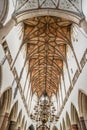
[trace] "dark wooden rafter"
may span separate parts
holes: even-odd
[[[48,81],[51,79],[51,81],[50,82],[56,86],[57,86],[57,81],[56,82],[53,81],[50,76],[50,78],[46,75],[47,76],[47,79]],[[36,85],[38,83],[38,80],[37,80],[37,83],[36,82],[33,82],[33,84],[32,85]],[[42,78],[41,79],[39,79],[40,82],[42,80]],[[45,79],[43,78],[43,79]],[[57,88],[57,87],[56,87]]]
[[[33,74],[30,73],[32,78],[31,82],[32,80],[33,82],[35,77],[36,78],[38,74],[38,70],[35,70],[35,73],[32,72]],[[53,77],[57,77],[55,76],[61,74],[54,68],[53,69]],[[43,68],[38,69],[40,70],[41,76],[44,76],[45,74],[43,70]],[[52,69],[48,69],[47,71],[47,75],[48,73],[50,76],[51,70]],[[51,68],[51,67],[50,66],[50,68]]]
[[[46,17],[38,17],[30,19],[25,20],[24,22],[25,26],[24,39],[23,44],[27,44],[27,55],[26,62],[29,61],[29,70],[31,86],[32,92],[35,93],[35,91],[38,95],[38,96],[42,95],[45,89],[46,89],[47,93],[49,97],[52,95],[53,92],[55,95],[59,85],[59,78],[62,73],[63,75],[63,62],[66,62],[66,45],[67,45],[71,46],[70,29],[72,23],[71,22],[61,18],[45,16]]]
[[[35,64],[30,67],[30,70],[31,74],[33,70],[38,70],[37,69],[40,70],[38,68],[36,69],[35,68],[38,67],[38,63],[38,61],[37,61],[33,63]],[[62,73],[62,69],[58,66],[56,62],[55,63],[55,60],[53,64],[56,69],[59,73]],[[43,63],[43,60],[40,64],[39,62],[39,66],[42,65],[46,64],[45,60]],[[52,66],[52,63],[50,63],[50,60],[47,60],[47,61],[49,64],[49,66]],[[41,68],[41,67],[40,66],[40,68]]]
[[[56,87],[58,82],[56,79],[56,82],[54,78],[52,78],[51,81],[52,82],[53,82],[55,81]],[[36,84],[36,81],[34,79],[33,86]],[[45,79],[45,76],[43,76],[43,79]],[[49,79],[47,75],[48,81],[50,78]],[[37,81],[38,83],[38,80]]]
[[[42,88],[45,90],[44,86],[43,88],[44,82],[45,81],[41,82],[39,83],[41,84],[37,84],[32,88],[34,91],[34,92],[39,89],[41,91]],[[47,84],[46,88],[48,88],[48,84],[50,86],[49,89],[50,92],[50,89],[55,89],[55,90],[59,87],[54,86],[56,85],[51,84],[49,80],[47,80]],[[39,86],[40,86],[40,87],[39,88]],[[41,88],[41,86],[42,86],[42,87]]]
[[[52,79],[57,81],[55,81],[56,85],[58,82],[58,78],[54,79],[56,78],[53,77],[49,79],[53,80]],[[32,82],[35,84],[36,84],[36,79],[37,79],[38,82],[38,78],[37,78]],[[43,76],[42,74],[41,79]],[[47,77],[48,77],[48,76],[47,75]]]
[[[37,77],[38,74],[38,72],[36,76],[33,76],[32,80],[31,78],[31,82],[34,82],[38,80],[38,75]],[[57,83],[58,79],[59,76],[56,76],[55,72],[54,74],[53,72],[52,78],[56,80]],[[46,74],[41,74],[40,76],[41,78]],[[48,72],[47,75],[50,75]]]
[[[51,93],[55,93],[55,95],[57,91],[55,91],[57,90],[53,88],[55,87],[50,86],[50,84],[47,85],[50,87],[46,87],[46,90],[50,91]],[[37,92],[41,92],[43,94],[41,91],[42,89],[43,93],[45,89],[42,87],[38,87],[37,85],[37,91],[35,87],[35,90],[33,92],[33,93]],[[40,86],[42,85],[44,84],[40,84]]]

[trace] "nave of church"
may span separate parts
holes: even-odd
[[[87,130],[87,0],[0,0],[0,130]]]

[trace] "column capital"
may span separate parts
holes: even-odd
[[[9,128],[9,130],[18,130],[17,122],[13,121],[10,121]]]
[[[83,116],[80,117],[81,130],[86,130],[86,126],[85,121]]]
[[[77,124],[72,124],[71,128],[73,129],[71,130],[78,130],[78,128]]]
[[[83,16],[79,22],[79,26],[81,27],[82,22],[85,21],[85,16]]]
[[[11,126],[12,125],[15,125],[17,123],[14,121],[10,121]]]
[[[4,113],[6,114],[2,115],[3,116],[3,120],[1,125],[1,129],[0,130],[5,130],[7,126],[9,117],[9,113]]]
[[[7,35],[16,24],[17,24],[16,19],[15,17],[12,17],[4,26],[0,28],[0,43],[3,43],[5,40],[5,38]]]
[[[80,120],[82,120],[83,122],[84,118],[83,115],[82,117],[81,115]]]
[[[18,24],[17,19],[15,15],[12,15],[12,16],[11,20],[12,18],[15,22],[15,26],[16,25]]]
[[[5,117],[9,118],[9,113],[5,113]]]
[[[83,28],[84,31],[87,35],[87,22],[84,16],[80,21],[79,26]]]

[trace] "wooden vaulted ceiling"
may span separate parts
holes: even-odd
[[[52,93],[56,94],[58,87],[60,83],[60,77],[62,73],[63,75],[63,62],[67,61],[66,60],[66,46],[67,44],[70,45],[70,30],[72,23],[72,22],[66,20],[61,18],[46,16],[42,17],[37,17],[28,19],[24,21],[24,43],[27,43],[27,59],[29,64],[30,80],[32,88],[32,93],[36,92],[40,98],[41,94],[42,95],[46,87],[47,96],[51,97]]]

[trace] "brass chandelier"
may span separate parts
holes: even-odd
[[[49,127],[50,127],[51,122],[52,123],[56,123],[58,120],[58,116],[54,113],[56,113],[56,110],[54,106],[52,100],[51,102],[47,95],[46,91],[45,90],[42,96],[37,103],[34,108],[34,113],[30,115],[30,118],[34,121],[36,122],[36,126],[38,127],[42,125],[42,126],[46,126],[45,125]]]

